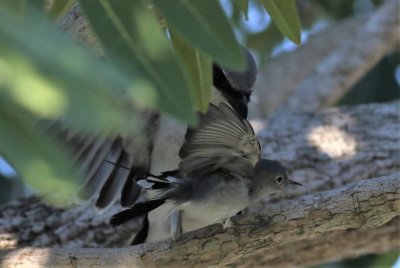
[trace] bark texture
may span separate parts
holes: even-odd
[[[349,229],[345,230],[333,231],[312,239],[305,239],[290,243],[270,248],[261,253],[251,257],[245,258],[234,264],[228,266],[233,267],[300,267],[319,264],[324,262],[339,261],[345,259],[358,257],[365,254],[372,253],[377,254],[400,249],[400,217],[396,217],[387,224],[371,229],[372,228]]]
[[[324,250],[317,242],[325,243],[325,249],[329,249],[329,243],[324,238],[342,233],[342,244],[347,244],[346,257],[370,252],[374,248],[392,249],[399,246],[395,241],[393,220],[399,213],[399,175],[363,181],[339,190],[335,188],[363,179],[400,172],[400,157],[398,151],[400,127],[399,102],[385,104],[364,105],[327,110],[319,113],[292,114],[281,118],[280,124],[267,122],[255,122],[264,148],[264,156],[284,162],[292,172],[291,177],[305,185],[300,189],[295,187],[289,193],[292,197],[330,189],[335,189],[318,195],[314,194],[292,200],[283,199],[278,194],[253,207],[237,220],[238,226],[225,232],[215,225],[195,233],[176,243],[165,242],[153,245],[145,245],[135,248],[111,249],[76,249],[83,247],[103,247],[126,246],[137,227],[136,221],[113,230],[106,222],[115,209],[101,215],[97,215],[90,205],[67,209],[56,209],[43,204],[35,198],[29,198],[5,205],[0,209],[0,247],[4,249],[23,246],[42,247],[62,247],[70,249],[29,249],[2,251],[3,263],[24,263],[20,256],[31,256],[27,252],[35,253],[30,261],[40,263],[39,257],[51,255],[52,264],[63,263],[70,253],[74,260],[85,260],[104,264],[138,260],[136,253],[140,255],[145,264],[172,265],[194,265],[243,263],[248,260],[244,265],[254,264],[255,260],[271,265],[301,263],[299,259],[290,259],[290,251],[279,250],[282,245],[320,255],[311,255],[304,264],[327,260],[331,260],[340,256],[337,250]],[[376,247],[372,247],[369,243],[361,244],[357,242],[367,238],[368,229],[371,233],[371,239],[375,237],[372,233],[382,233],[381,240],[373,240]],[[354,239],[346,239],[346,232],[351,233]],[[167,256],[176,262],[171,262],[159,256]],[[254,255],[268,258],[249,258]],[[321,257],[321,250],[327,256]],[[331,249],[338,248],[332,243]],[[94,256],[98,257],[99,262],[94,260]]]
[[[130,248],[118,249],[38,249],[30,248],[2,251],[0,257],[3,267],[38,267],[44,265],[51,267],[84,267],[92,265],[100,267],[112,266],[129,267],[201,267],[213,265],[226,265],[254,255],[275,247],[307,239],[319,238],[332,231],[352,229],[369,229],[384,225],[400,215],[400,173],[395,175],[360,181],[334,190],[308,195],[291,200],[286,200],[266,206],[254,216],[238,216],[233,219],[234,227],[223,231],[220,226],[214,225],[185,235],[181,240],[174,242],[169,241],[152,244],[145,244]],[[391,246],[399,247],[399,240],[392,237]]]
[[[399,228],[400,220],[399,174],[400,166],[399,141],[400,125],[399,102],[348,107],[315,112],[321,108],[329,106],[336,101],[364,74],[380,59],[394,48],[400,37],[398,17],[399,1],[387,0],[371,17],[352,19],[313,37],[306,45],[294,52],[284,55],[261,70],[256,90],[260,95],[259,108],[262,116],[269,114],[277,108],[285,106],[267,120],[252,121],[263,145],[264,157],[281,161],[291,170],[291,177],[305,186],[301,189],[293,188],[288,194],[296,199],[289,200],[279,195],[273,195],[235,218],[235,227],[224,231],[217,224],[186,235],[178,242],[168,241],[125,248],[140,224],[134,221],[115,229],[108,225],[109,216],[117,211],[116,207],[99,216],[89,202],[83,206],[66,209],[47,206],[34,197],[19,200],[0,207],[0,267],[33,267],[43,265],[54,267],[83,267],[87,266],[112,267],[202,266],[215,265],[226,265],[238,267],[290,267],[307,265],[400,248]],[[60,25],[86,45],[96,50],[101,55],[101,50],[82,17],[77,6]],[[51,247],[43,250],[37,247]]]

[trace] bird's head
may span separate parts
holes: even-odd
[[[295,181],[289,179],[286,168],[277,161],[265,159],[260,159],[255,166],[250,191],[250,196],[252,200],[257,201],[269,194],[280,191],[284,193],[287,197],[286,190],[290,185],[297,185],[302,186],[301,184]]]

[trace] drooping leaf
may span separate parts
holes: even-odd
[[[26,10],[27,14],[26,15],[31,12],[32,9],[35,9],[40,11],[44,11],[46,4],[47,0],[35,0],[31,1],[27,0],[26,3],[27,3]]]
[[[248,15],[249,1],[250,0],[233,0],[233,4],[239,9],[244,16],[247,21],[249,19]]]
[[[158,0],[153,0],[154,4],[166,19],[168,25],[178,32],[189,44],[198,48],[205,53],[222,66],[231,70],[242,71],[246,68],[246,61],[242,50],[235,37],[232,29],[218,1],[212,0],[176,0],[172,1]]]
[[[263,5],[268,13],[283,35],[285,36],[297,45],[301,45],[301,25],[299,17],[296,6],[295,0],[259,0]]]
[[[22,16],[15,16],[15,9],[11,9],[4,1],[0,1],[0,147],[0,155],[4,156],[20,174],[23,179],[42,192],[55,192],[59,197],[63,191],[68,195],[76,190],[70,179],[78,179],[79,175],[72,167],[70,159],[43,133],[32,123],[39,118],[52,120],[60,118],[67,120],[68,126],[98,135],[113,132],[122,132],[126,126],[137,123],[135,116],[132,112],[138,104],[143,105],[142,100],[131,96],[138,94],[145,97],[153,94],[153,87],[138,80],[132,81],[127,75],[115,73],[115,68],[95,58],[93,54],[79,46],[62,34],[47,19],[45,13],[34,8],[29,9],[29,18]],[[146,105],[152,102],[151,96]]]
[[[180,119],[193,124],[196,120],[196,117],[191,100],[189,88],[186,79],[170,43],[165,34],[161,29],[153,13],[147,9],[142,1],[108,0],[82,0],[80,3],[82,8],[90,22],[94,31],[101,42],[110,60],[116,65],[120,72],[131,76],[133,80],[145,81],[145,83],[154,85],[158,93],[158,107],[163,111]]]
[[[2,99],[0,99],[0,153],[15,167],[17,171],[25,180],[29,185],[42,193],[47,201],[54,203],[64,204],[68,203],[68,199],[76,193],[79,176],[73,169],[68,158],[66,158],[64,153],[57,149],[55,144],[51,145],[49,141],[33,124],[33,118],[23,111],[17,109]]]
[[[255,50],[258,54],[261,61],[261,65],[266,61],[271,54],[273,50],[284,38],[275,24],[271,23],[264,31],[255,34],[247,36],[246,46]]]
[[[47,11],[51,18],[52,18],[55,20],[57,20],[61,18],[65,15],[66,15],[68,11],[72,8],[77,1],[78,0],[52,0],[47,10]]]
[[[171,39],[176,50],[182,60],[185,68],[188,72],[192,85],[191,89],[193,90],[194,102],[198,111],[202,112],[206,112],[208,107],[209,102],[211,97],[212,89],[212,63],[210,58],[205,55],[197,49],[187,44],[181,37],[178,33],[171,31]]]
[[[22,19],[25,14],[25,10],[27,6],[27,0],[15,0],[13,1],[2,1],[2,4],[3,8],[6,8],[8,12],[12,13],[17,19]]]
[[[46,21],[45,14],[34,13],[27,24],[13,17],[11,12],[7,12],[7,8],[0,2],[0,59],[0,98],[3,98],[20,106],[37,116],[48,119],[67,118],[70,124],[79,128],[85,128],[93,132],[107,132],[122,128],[128,120],[133,120],[132,115],[128,114],[139,100],[132,99],[130,92],[138,92],[131,87],[125,92],[117,91],[111,85],[127,85],[132,84],[128,78],[115,73],[115,69],[95,58],[92,54],[75,44]],[[151,92],[151,87],[147,91]]]

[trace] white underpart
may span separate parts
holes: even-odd
[[[159,123],[159,129],[155,138],[154,143],[151,162],[151,168],[150,172],[154,174],[159,174],[163,172],[172,170],[177,169],[180,160],[179,157],[179,151],[184,141],[184,136],[186,132],[186,126],[183,124],[169,117],[165,116],[161,116]]]
[[[147,241],[150,242],[163,240],[171,237],[170,234],[170,215],[178,210],[182,210],[182,231],[183,233],[195,230],[216,223],[222,223],[225,219],[233,216],[248,206],[250,202],[248,196],[247,187],[244,185],[240,186],[236,185],[232,186],[228,185],[221,191],[218,191],[215,195],[209,196],[202,202],[195,202],[191,201],[178,205],[177,205],[170,201],[164,204],[155,210],[149,213],[149,218],[150,226]]]
[[[232,201],[231,205],[227,200],[227,206],[220,203],[196,204],[185,203],[179,209],[173,202],[168,202],[149,213],[149,232],[147,242],[158,241],[170,238],[169,221],[169,217],[174,210],[184,209],[182,220],[182,224],[183,232],[187,232],[212,224],[219,222],[228,217],[234,216],[237,212],[246,207],[247,192],[238,194],[244,199],[239,198]],[[184,141],[184,136],[186,132],[186,125],[165,116],[160,119],[160,128],[154,142],[151,165],[151,173],[158,174],[165,171],[177,169],[179,164],[179,151]],[[217,105],[221,102],[226,102],[219,91],[213,88],[213,97],[212,103]],[[155,193],[148,195],[153,198]],[[197,211],[195,213],[189,211]],[[239,209],[236,207],[242,207]]]

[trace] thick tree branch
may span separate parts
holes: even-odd
[[[380,252],[400,247],[400,242],[395,236],[399,231],[400,216],[399,174],[379,178],[375,177],[398,172],[400,167],[398,148],[400,127],[397,103],[371,105],[334,109],[314,114],[282,114],[268,121],[257,122],[266,157],[281,160],[292,170],[291,176],[305,185],[301,190],[295,189],[289,193],[297,198],[290,200],[282,200],[280,195],[273,196],[251,208],[242,216],[235,218],[236,226],[226,231],[215,225],[186,235],[183,239],[175,243],[168,241],[131,248],[109,249],[84,249],[80,247],[99,247],[124,246],[137,228],[137,221],[114,230],[107,224],[108,218],[117,208],[99,216],[90,206],[67,209],[57,209],[43,204],[36,198],[23,199],[2,207],[0,211],[0,249],[0,266],[15,267],[40,265],[70,267],[94,265],[109,266],[200,266],[216,264],[255,267],[261,266],[284,267],[313,264],[338,258],[351,257],[372,252]],[[399,26],[397,14],[398,2],[394,0],[387,0],[383,6],[367,19],[355,19],[317,36],[297,51],[282,57],[271,65],[274,70],[286,74],[284,79],[273,73],[268,75],[268,66],[262,72],[258,85],[277,95],[272,98],[265,90],[261,92],[262,114],[267,114],[283,103],[286,110],[299,111],[313,111],[330,105],[336,101],[383,56],[392,50],[399,38]],[[89,46],[101,51],[76,7],[61,25]],[[36,249],[32,248],[14,249],[18,246],[67,247],[71,249]],[[374,178],[348,184],[361,179]],[[322,193],[314,193],[322,190],[330,190]],[[316,48],[323,48],[320,54]],[[291,94],[286,103],[282,102]]]
[[[400,171],[400,159],[398,155],[398,145],[400,141],[400,125],[398,124],[400,117],[398,110],[399,102],[391,103],[353,106],[331,109],[316,113],[284,114],[266,121],[254,121],[254,126],[261,129],[258,134],[262,143],[264,157],[268,158],[277,159],[285,164],[292,172],[290,177],[303,183],[304,187],[300,190],[296,190],[293,194],[308,193],[334,188],[361,179],[391,174]]]
[[[266,128],[266,122],[258,122],[258,127],[265,130],[258,132],[264,144],[264,155],[268,158],[278,159],[285,163],[292,172],[291,177],[303,183],[303,189],[294,189],[289,193],[294,196],[338,187],[363,178],[371,178],[400,171],[400,160],[398,150],[400,127],[398,123],[400,118],[398,111],[399,102],[385,104],[363,105],[337,109],[331,109],[320,113],[292,115],[279,118],[280,124],[275,123]],[[79,207],[66,210],[53,208],[40,203],[37,199],[31,198],[4,205],[0,211],[0,248],[8,248],[18,246],[58,246],[78,248],[83,247],[99,247],[124,246],[137,228],[136,221],[115,230],[107,224],[108,218],[115,210],[108,211],[107,214],[98,215],[89,207]],[[322,237],[306,233],[310,236],[300,236],[295,240],[283,236],[277,246],[287,243],[291,244],[301,240],[311,247]],[[254,215],[266,208],[271,209],[271,201],[278,200],[282,195],[276,195],[250,209],[249,214]],[[365,252],[353,246],[360,246],[349,239],[347,255]],[[344,227],[323,225],[322,228],[326,234]],[[380,226],[391,219],[393,215],[385,212],[389,216],[382,216]],[[210,228],[219,233],[213,238],[219,239],[220,227],[214,226]],[[319,215],[318,212],[314,217],[328,218],[332,216],[328,213]],[[280,204],[296,204],[301,198],[294,202],[282,200]],[[360,218],[353,218],[359,221],[344,228],[355,228],[353,224],[360,224]],[[317,193],[311,200],[318,203],[319,198]],[[394,212],[398,211],[398,199],[394,204]],[[271,249],[260,244],[260,251]],[[205,232],[204,237],[212,237],[213,231],[209,234]],[[294,206],[291,213],[300,213]],[[368,219],[376,219],[373,215],[367,214]],[[359,202],[364,209],[365,202]],[[244,239],[243,234],[237,239]],[[233,261],[230,257],[226,263]],[[296,222],[294,230],[299,226]],[[196,244],[196,238],[191,243]],[[161,243],[160,246],[169,244]],[[373,191],[369,194],[377,193]]]
[[[372,253],[377,254],[400,249],[400,241],[399,237],[400,229],[400,217],[396,217],[387,224],[371,229],[372,228],[349,229],[329,232],[317,238],[301,240],[270,248],[259,254],[241,260],[237,263],[229,266],[233,267],[291,267],[301,267],[350,258],[354,258],[366,254]]]
[[[120,266],[159,267],[202,267],[212,265],[224,265],[232,263],[274,247],[306,239],[318,238],[332,231],[360,228],[373,228],[386,224],[400,214],[400,174],[361,181],[343,187],[325,192],[308,195],[291,200],[284,200],[276,204],[268,205],[258,212],[256,216],[238,216],[233,219],[234,227],[224,231],[219,227],[214,225],[185,235],[182,239],[176,242],[167,241],[162,243],[146,244],[131,248],[116,249],[21,249],[2,251],[0,258],[3,267],[22,267],[26,265],[37,266],[44,265],[52,267],[70,267],[73,263],[77,266],[93,266],[105,267],[109,264]]]
[[[262,69],[256,83],[255,91],[258,97],[257,105],[258,111],[254,111],[255,116],[264,116],[278,109],[285,111],[311,111],[330,106],[335,103],[348,92],[357,81],[362,77],[381,59],[393,50],[400,39],[400,28],[399,17],[397,13],[400,7],[398,0],[387,0],[375,13],[366,18],[352,18],[345,22],[340,23],[312,36],[308,42],[296,50],[271,61]]]

